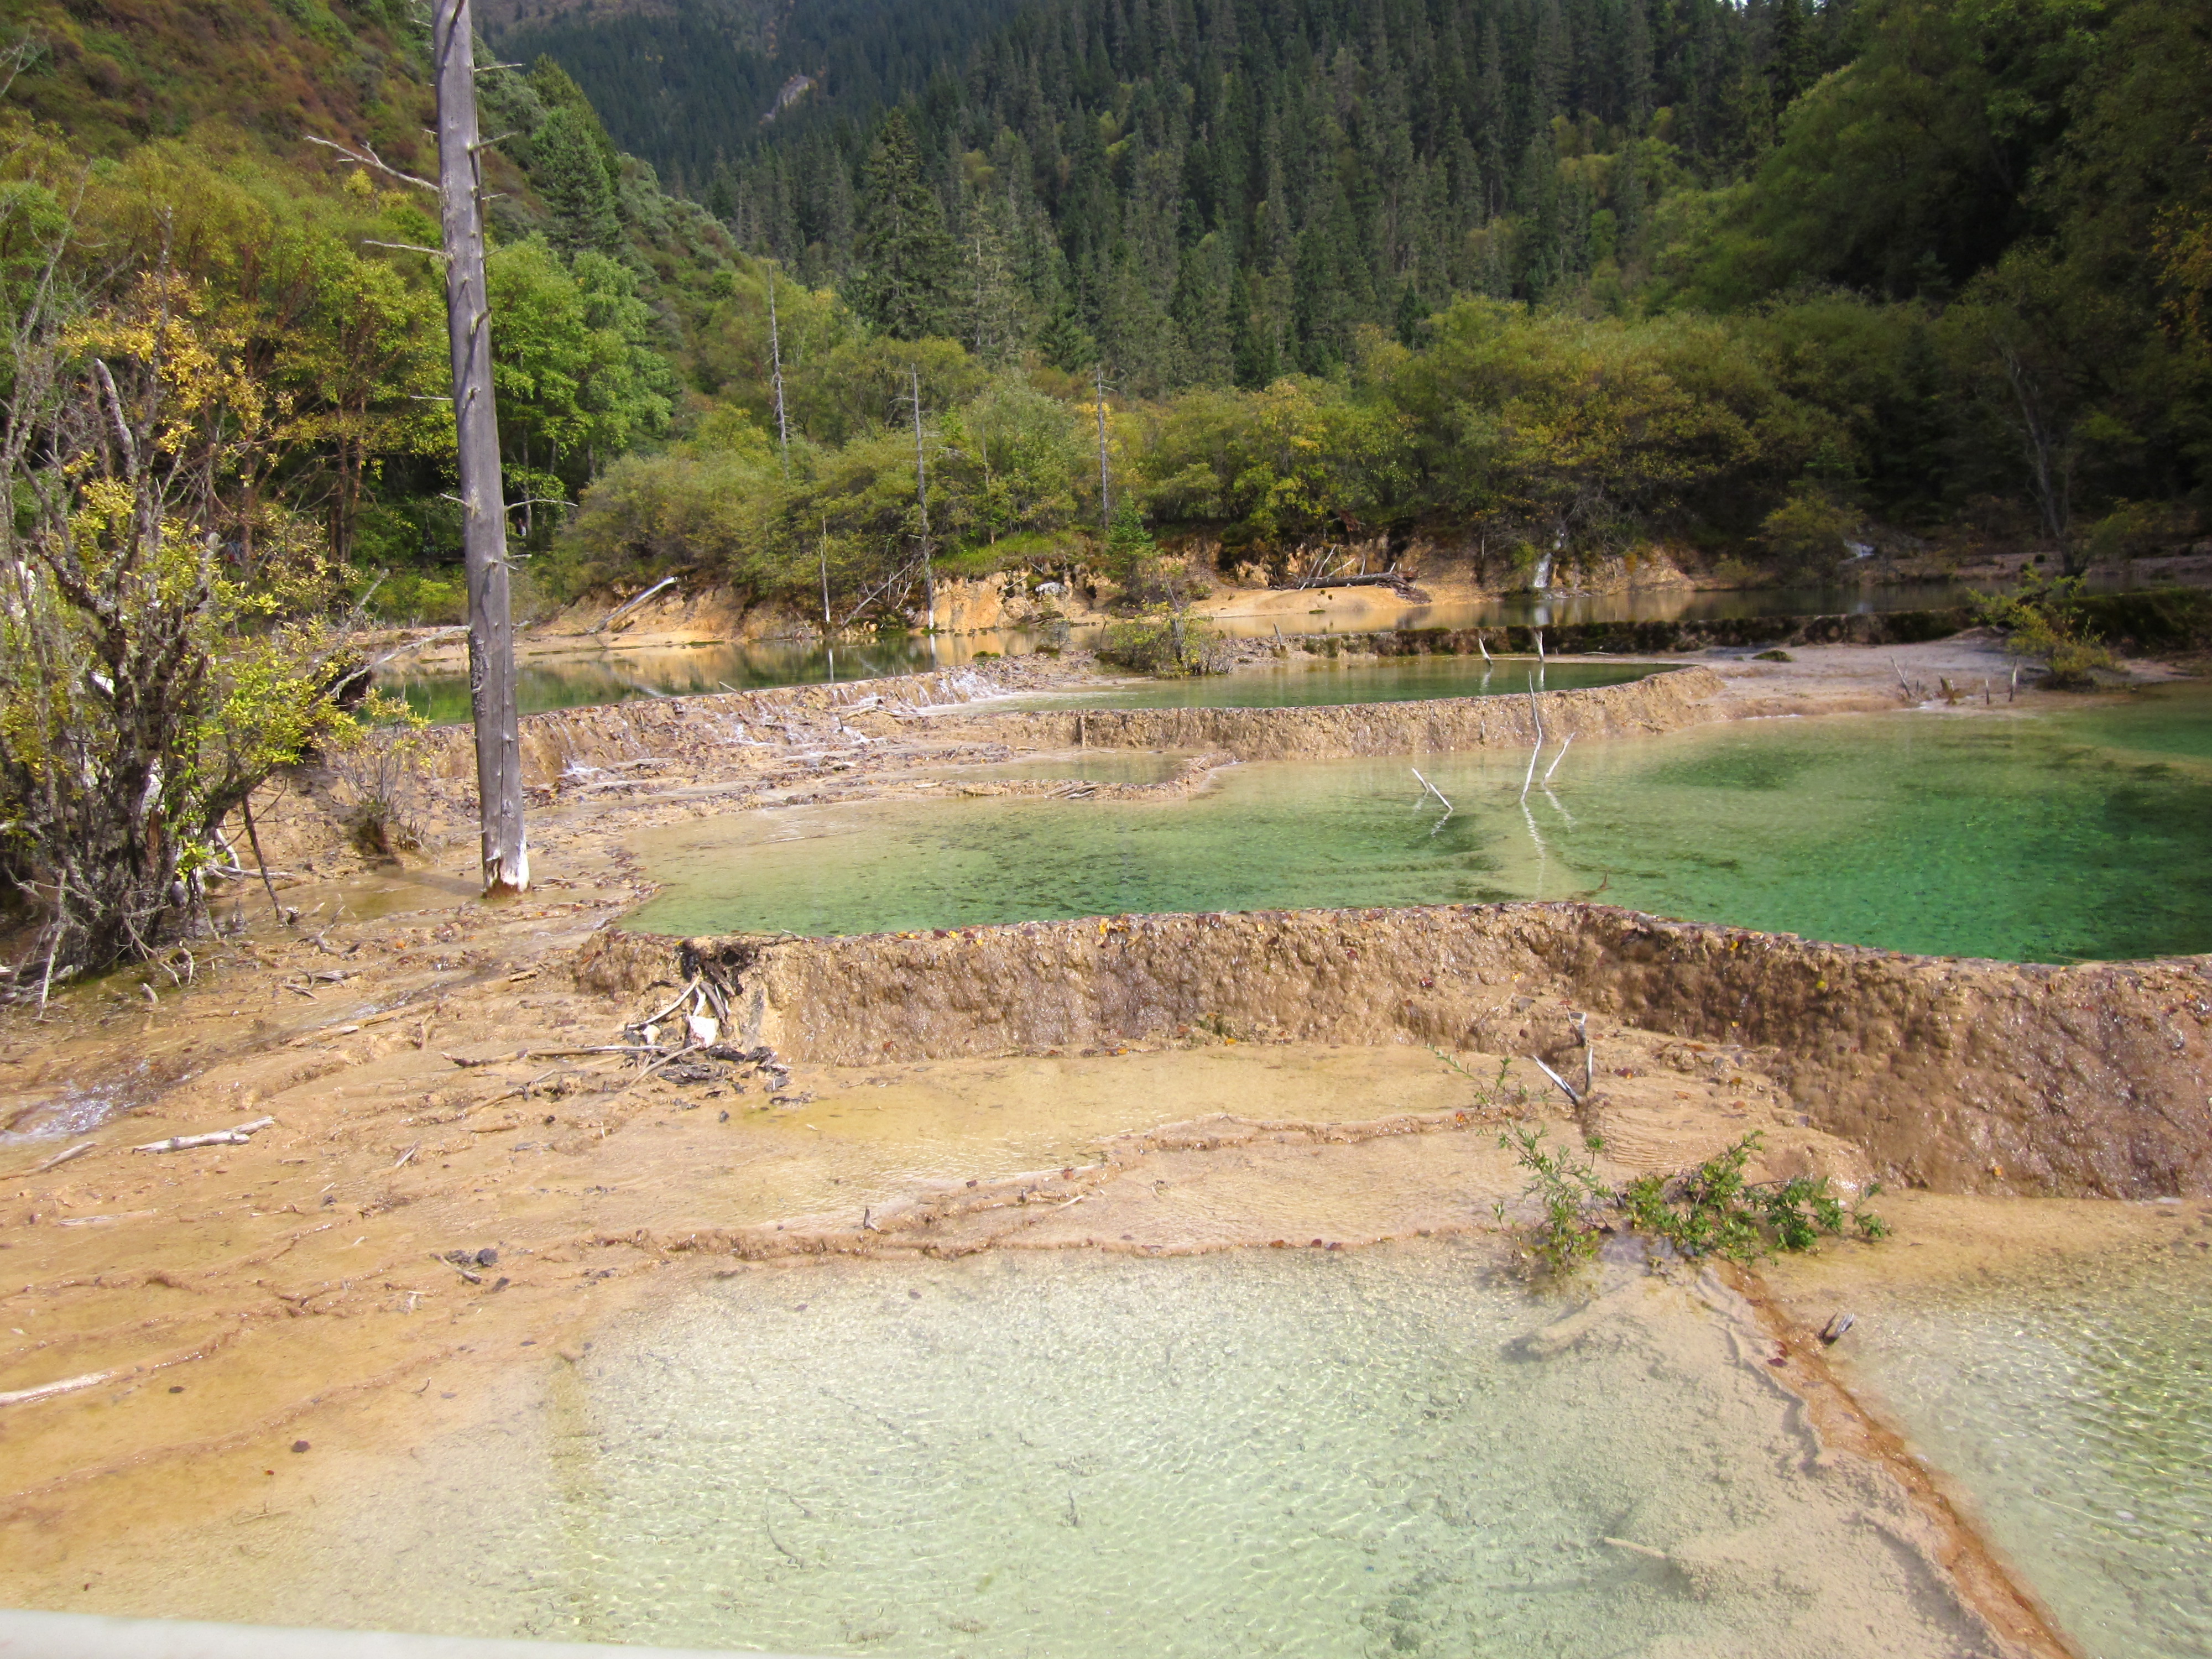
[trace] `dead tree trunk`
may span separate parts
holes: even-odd
[[[1096,408],[1100,479],[1102,549],[1110,540],[1112,515],[1109,465],[1106,411],[1106,389],[1103,375],[1103,365],[1095,366]]]
[[[934,575],[927,495],[926,459],[917,366],[910,366],[910,380],[917,467],[917,497],[921,543],[921,556],[924,574],[925,597],[928,615],[927,631],[933,633],[936,627],[936,611]]]
[[[780,462],[784,479],[789,481],[788,435],[783,374],[781,360],[780,339],[775,299],[775,266],[771,263],[768,267],[767,290],[768,315],[770,325],[774,391],[778,431]]]
[[[437,96],[439,174],[454,411],[458,431],[459,498],[463,506],[471,695],[480,801],[482,876],[486,896],[520,893],[528,884],[502,481],[493,383],[470,0],[435,0],[432,35]]]

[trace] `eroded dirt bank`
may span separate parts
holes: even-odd
[[[1218,750],[1246,760],[1440,753],[1494,747],[1527,749],[1534,740],[1540,719],[1547,738],[1650,736],[1727,716],[1720,702],[1724,684],[1708,669],[1691,666],[1613,686],[1546,692],[1540,698],[1511,696],[1293,708],[1172,708],[966,714],[957,720],[961,730],[1008,744]]]
[[[1815,1126],[1862,1146],[1880,1168],[1912,1184],[1948,1191],[2124,1197],[2212,1192],[2212,1097],[2207,1097],[2212,962],[2203,958],[2059,968],[1922,957],[1655,918],[1608,906],[1525,903],[1404,909],[1128,917],[829,939],[692,941],[685,959],[729,980],[748,1035],[793,1056],[835,1063],[1058,1051],[1159,1040],[1193,1027],[1272,1041],[1413,1043],[1567,1060],[1579,1048],[1559,1008],[1592,1009],[1644,1030],[1753,1050]],[[580,975],[612,986],[651,971],[666,945],[610,932],[592,941]]]

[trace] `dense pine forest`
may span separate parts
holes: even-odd
[[[2204,300],[2212,275],[2212,9],[2201,0],[1062,0],[639,6],[495,0],[479,20],[504,68],[481,77],[495,159],[493,309],[505,459],[535,604],[684,568],[762,597],[815,595],[826,562],[838,622],[896,620],[928,574],[1188,556],[1186,575],[1307,565],[1331,546],[1430,544],[1474,556],[1487,580],[1654,546],[1742,579],[1833,575],[1854,547],[2029,542],[2069,567],[2200,534],[2212,405]],[[239,544],[312,535],[337,586],[376,614],[442,621],[459,606],[441,333],[428,198],[316,141],[369,145],[400,170],[425,156],[422,19],[403,0],[237,0],[194,8],[40,0],[16,22],[9,90],[9,281],[79,319],[118,305],[156,268],[179,280],[264,404],[251,488],[222,495]],[[1101,513],[1097,388],[1116,525]]]
[[[875,340],[926,342],[924,397],[947,424],[942,525],[967,543],[1081,524],[1085,483],[1069,453],[988,453],[1039,437],[1009,408],[971,431],[960,412],[977,398],[1078,399],[1095,375],[1109,384],[1138,495],[1159,529],[1203,529],[1236,558],[1372,525],[1453,526],[1522,555],[1670,537],[1755,568],[1826,574],[1850,541],[1887,532],[2037,540],[2070,563],[2191,534],[2205,456],[2203,245],[2207,182],[2206,9],[2200,5],[1717,4],[1717,0],[1272,4],[1188,0],[1055,0],[997,21],[954,10],[966,44],[932,60],[903,11],[846,11],[835,45],[724,29],[735,69],[711,78],[693,45],[714,10],[520,23],[504,41],[559,57],[629,143],[688,182],[732,235]],[[690,501],[702,466],[736,485],[730,452],[623,476],[579,529],[580,546],[669,556],[650,526]],[[811,453],[787,515],[851,533],[867,516]],[[799,434],[845,453],[873,416],[892,465],[890,403],[830,418],[805,408]],[[721,528],[731,557],[773,580],[775,525]],[[697,382],[769,420],[757,360]],[[641,98],[637,77],[683,59],[693,66]],[[803,311],[802,364],[823,321]]]

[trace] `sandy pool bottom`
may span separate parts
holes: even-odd
[[[1925,1523],[1882,1468],[1825,1447],[1765,1363],[1768,1348],[1741,1304],[1711,1281],[1671,1283],[1623,1265],[1601,1299],[1577,1310],[1504,1278],[1496,1243],[1432,1241],[1351,1252],[1240,1253],[1146,1261],[1083,1253],[1001,1253],[945,1262],[826,1261],[747,1267],[605,1326],[589,1350],[489,1420],[379,1463],[277,1521],[235,1527],[170,1582],[204,1616],[847,1655],[1589,1654],[1966,1655],[2005,1650],[1933,1565]]]
[[[2212,1208],[2202,1201],[2106,1207],[2015,1200],[2002,1229],[1983,1230],[1990,1202],[1921,1197],[1892,1208],[1910,1232],[1879,1273],[1842,1255],[1789,1263],[1771,1278],[1808,1317],[1848,1309],[1856,1322],[1832,1355],[1838,1374],[1868,1407],[1893,1425],[2083,1652],[2106,1659],[2195,1659],[2212,1648]],[[2136,1225],[2115,1229],[2092,1208],[2133,1210]]]

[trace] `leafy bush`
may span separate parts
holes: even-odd
[[[1832,575],[1845,552],[1845,540],[1857,526],[1859,516],[1819,481],[1802,481],[1793,486],[1786,501],[1765,516],[1761,526],[1761,538],[1778,569],[1808,576]]]
[[[371,858],[391,860],[401,850],[421,846],[422,836],[416,815],[420,781],[419,763],[429,720],[398,696],[374,691],[353,712],[353,720],[331,728],[325,744],[325,761],[341,821],[359,852]]]
[[[1745,1165],[1764,1138],[1753,1131],[1707,1162],[1674,1178],[1650,1174],[1630,1182],[1617,1200],[1633,1229],[1664,1239],[1692,1259],[1715,1255],[1746,1262],[1780,1251],[1794,1253],[1813,1249],[1820,1237],[1851,1234],[1871,1240],[1887,1236],[1887,1227],[1874,1214],[1846,1210],[1825,1177],[1799,1176],[1783,1182],[1753,1183],[1745,1178]]]
[[[1185,677],[1227,672],[1230,648],[1208,622],[1178,615],[1121,622],[1109,625],[1097,650],[1100,659],[1143,673],[1165,677]]]
[[[2175,544],[2186,542],[2197,529],[2196,515],[2185,504],[2124,502],[2091,527],[2085,540],[2091,559],[2100,562],[2121,562],[2158,552]]]
[[[1516,1151],[1517,1163],[1529,1174],[1525,1194],[1536,1199],[1543,1212],[1530,1234],[1530,1249],[1542,1272],[1553,1277],[1569,1277],[1595,1254],[1605,1229],[1598,1216],[1615,1200],[1612,1189],[1596,1179],[1593,1156],[1603,1146],[1598,1136],[1586,1137],[1585,1146],[1592,1157],[1577,1163],[1568,1148],[1550,1148],[1544,1127],[1523,1123],[1500,1135],[1499,1146]]]
[[[1821,1237],[1854,1236],[1870,1242],[1887,1237],[1889,1230],[1878,1215],[1844,1205],[1824,1176],[1760,1183],[1746,1179],[1746,1165],[1764,1139],[1759,1132],[1749,1133],[1710,1160],[1674,1177],[1646,1174],[1617,1191],[1595,1178],[1594,1158],[1577,1164],[1565,1149],[1552,1150],[1543,1127],[1523,1124],[1500,1138],[1528,1175],[1525,1195],[1536,1200],[1543,1213],[1530,1232],[1530,1250],[1543,1271],[1556,1277],[1571,1273],[1595,1253],[1611,1211],[1620,1211],[1631,1230],[1667,1241],[1683,1255],[1695,1260],[1713,1255],[1747,1263],[1778,1252],[1797,1253],[1814,1249]],[[1602,1140],[1592,1135],[1584,1143],[1592,1155],[1602,1149]]]
[[[206,878],[231,864],[221,826],[273,769],[295,761],[338,717],[330,690],[352,664],[344,640],[316,617],[333,596],[333,569],[321,536],[299,519],[270,507],[249,521],[259,533],[251,580],[236,575],[215,518],[216,492],[256,464],[272,407],[240,342],[203,289],[164,270],[140,276],[126,296],[64,329],[27,314],[12,395],[0,402],[0,494],[21,504],[5,559],[6,600],[0,607],[0,875],[40,913],[32,958],[16,966],[11,994],[46,993],[64,977],[151,953],[206,921]]]
[[[379,620],[398,623],[442,625],[458,624],[466,619],[467,601],[465,575],[459,569],[446,573],[405,571],[395,573],[381,580],[369,595],[363,608],[367,614]]]
[[[2111,668],[2113,659],[2087,624],[2081,576],[2050,579],[2031,568],[2011,594],[1974,595],[1972,606],[1978,622],[2002,632],[2013,655],[2045,661],[2050,686],[2069,689],[2093,685],[2094,670]]]

